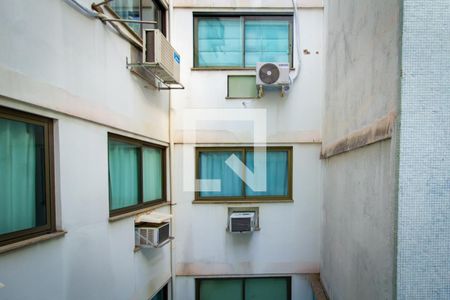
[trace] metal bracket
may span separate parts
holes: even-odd
[[[129,63],[128,61],[128,57],[126,57],[126,68],[132,70],[132,68],[142,68],[158,81],[158,87],[157,85],[158,90],[164,90],[181,89],[185,89],[185,87],[180,83],[174,83],[166,82],[162,79],[149,68],[147,67],[154,66],[154,64],[144,63]]]

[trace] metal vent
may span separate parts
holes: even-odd
[[[231,221],[231,231],[234,232],[241,232],[250,231],[251,229],[251,219],[249,218],[232,218]]]
[[[272,84],[276,82],[279,78],[280,77],[280,73],[278,68],[275,64],[269,63],[267,63],[262,66],[259,71],[259,76],[262,82],[266,84]]]
[[[147,42],[145,49],[145,59],[144,61],[150,62],[154,62],[155,60],[155,32],[153,31],[144,31],[144,32],[146,36],[146,44]]]
[[[143,223],[136,224],[135,231],[135,239],[136,245],[143,247],[147,247],[156,248],[160,247],[164,245],[169,241],[173,239],[170,235],[170,223],[147,223],[145,222]]]
[[[160,228],[159,231],[159,235],[158,244],[160,244],[168,239],[169,239],[170,233],[170,227],[168,222],[167,224]]]

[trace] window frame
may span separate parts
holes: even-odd
[[[109,214],[110,217],[114,217],[140,210],[146,208],[150,208],[167,202],[167,185],[166,154],[167,147],[162,145],[156,144],[109,132],[108,135],[107,151],[108,155],[108,192]],[[109,144],[111,140],[129,144],[139,147],[138,160],[138,204],[111,210],[111,198],[110,177],[109,154]],[[157,149],[161,150],[161,162],[162,178],[161,183],[162,193],[161,191],[162,198],[146,202],[143,197],[144,193],[143,174],[143,154],[142,147]]]
[[[54,135],[53,126],[54,120],[49,118],[26,112],[0,106],[0,118],[27,123],[44,127],[44,163],[45,170],[44,174],[45,188],[46,218],[46,224],[28,229],[25,229],[0,235],[0,246],[11,244],[39,236],[56,232],[55,199],[54,156]]]
[[[151,300],[156,296],[162,291],[163,291],[164,299],[162,300],[168,300],[169,292],[169,282],[168,282],[162,287],[149,299],[147,300]]]
[[[204,70],[255,70],[256,67],[245,67],[245,23],[246,19],[256,20],[259,19],[275,19],[277,18],[289,20],[289,63],[290,69],[293,69],[294,61],[294,21],[293,13],[289,12],[269,12],[265,13],[257,12],[193,12],[193,69]],[[243,57],[242,62],[242,66],[199,66],[198,61],[198,18],[211,18],[213,17],[218,18],[222,17],[235,18],[241,19],[242,29],[242,52]]]
[[[287,151],[288,155],[288,188],[287,195],[279,196],[262,195],[258,196],[247,196],[245,191],[246,189],[246,183],[242,181],[242,196],[230,196],[208,197],[200,197],[200,191],[195,190],[195,199],[194,201],[198,203],[205,202],[211,203],[212,202],[238,202],[242,203],[251,202],[268,202],[288,200],[292,201],[293,162],[293,146],[269,146],[265,148],[267,152],[274,151]],[[235,146],[229,147],[195,147],[195,177],[196,181],[200,179],[200,152],[241,152],[244,165],[246,165],[246,152],[253,152],[255,147],[249,146],[243,146],[241,147]],[[245,168],[243,172],[245,175]]]
[[[245,281],[249,279],[258,279],[277,278],[286,279],[287,281],[287,299],[285,300],[292,300],[292,277],[290,276],[267,276],[265,277],[261,276],[257,276],[255,277],[211,277],[195,278],[195,299],[197,300],[201,300],[200,297],[200,289],[201,283],[202,281],[213,280],[242,280],[243,282],[242,296],[243,300],[247,300],[245,298]]]
[[[161,17],[162,15],[162,22],[161,20],[162,27],[160,30],[166,38],[167,36],[167,30],[168,8],[164,5],[162,0],[151,0],[162,12]],[[126,27],[126,29],[137,37],[142,41],[143,40],[142,36],[142,32],[144,24],[140,24],[140,32],[139,34],[135,32],[129,24],[124,22],[125,23],[121,23]],[[117,18],[121,19],[121,17],[111,6],[108,2],[105,6],[107,10]],[[139,0],[139,8],[140,20],[143,21],[142,18],[142,1],[144,0]]]

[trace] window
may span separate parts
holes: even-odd
[[[129,20],[156,21],[158,24],[150,24],[128,23],[127,24],[135,33],[141,36],[143,29],[159,29],[166,36],[165,26],[166,28],[166,10],[164,6],[159,1],[155,0],[113,0],[109,5],[120,18]]]
[[[124,137],[113,134],[109,134],[108,156],[109,164],[109,183],[110,215],[112,216],[154,205],[165,201],[165,149],[163,146],[155,145]]]
[[[200,191],[196,193],[196,200],[219,200],[234,201],[257,200],[292,200],[292,147],[268,147],[266,154],[266,191],[254,191],[240,179],[238,175],[226,164],[226,160],[233,154],[238,158],[247,166],[250,171],[254,172],[254,157],[260,153],[249,147],[229,148],[197,148],[196,154],[197,166],[196,178],[208,180],[220,179],[220,191],[215,190],[207,185],[204,181],[200,187]],[[262,174],[253,174],[257,178]]]
[[[254,68],[257,62],[289,62],[292,67],[292,31],[292,15],[275,15],[269,16],[247,15],[238,15],[194,14],[194,67],[209,67]]]
[[[168,284],[166,284],[158,293],[153,296],[150,300],[168,300]]]
[[[280,300],[291,300],[291,277],[266,277],[264,278],[214,278],[196,279],[196,300],[227,300],[231,299],[236,300],[271,300],[275,299]]]
[[[227,99],[253,99],[258,98],[258,93],[256,83],[256,75],[228,75],[228,85]]]
[[[55,231],[53,184],[53,121],[46,118],[0,107],[0,246]]]

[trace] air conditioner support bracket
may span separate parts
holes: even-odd
[[[155,244],[150,244],[150,242],[148,246],[139,245],[139,247],[144,248],[161,248],[176,238],[172,237],[169,237],[169,238],[160,244],[154,245]],[[144,239],[146,238],[141,235],[139,235],[140,238],[144,238]]]
[[[158,87],[157,85],[158,90],[164,90],[181,89],[185,89],[185,88],[181,83],[173,82],[168,82],[159,77],[157,74],[154,73],[150,67],[154,65],[151,64],[139,62],[137,62],[133,63],[128,61],[128,57],[126,57],[126,68],[131,70],[134,68],[142,68],[158,81]]]

